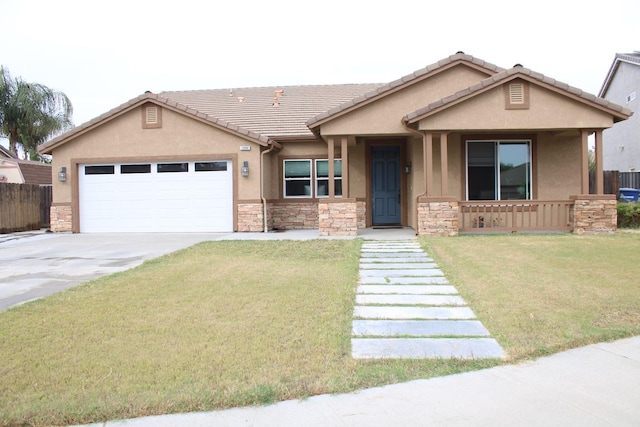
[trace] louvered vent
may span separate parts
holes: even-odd
[[[149,125],[153,125],[158,124],[158,107],[154,106],[151,106],[146,108],[146,123]]]
[[[525,104],[524,83],[513,83],[509,85],[509,98],[510,104]]]

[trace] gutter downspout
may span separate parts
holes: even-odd
[[[423,151],[424,149],[424,134],[421,132],[414,129],[410,127],[404,117],[401,121],[402,126],[411,133],[412,133],[421,137],[423,141]],[[418,233],[418,214],[417,210],[419,198],[428,196],[426,187],[424,193],[420,194],[416,196],[415,204],[416,210],[416,217],[415,215],[416,222],[415,226],[416,236]],[[423,165],[424,173],[426,173],[426,165]]]
[[[265,182],[264,173],[264,156],[272,151],[276,148],[274,144],[271,144],[269,148],[261,152],[260,167],[261,174],[260,175],[260,194],[263,205],[263,212],[264,232],[267,234],[268,230],[267,205],[266,200],[264,193],[264,180]]]

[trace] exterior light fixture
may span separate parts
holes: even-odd
[[[243,166],[241,168],[241,176],[244,177],[248,177],[249,175],[249,166],[248,161],[244,161],[243,164]]]
[[[61,168],[58,174],[58,180],[61,182],[66,182],[67,176],[67,174],[66,167],[61,167]]]

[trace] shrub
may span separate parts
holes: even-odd
[[[640,204],[637,202],[633,203],[617,203],[617,224],[619,228],[640,228]]]

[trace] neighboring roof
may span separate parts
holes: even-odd
[[[458,51],[456,54],[414,72],[398,79],[387,84],[381,85],[359,97],[351,99],[346,102],[313,117],[306,122],[307,126],[312,128],[322,123],[390,94],[433,75],[452,66],[460,63],[464,63],[472,67],[485,72],[490,75],[504,71],[504,69],[495,65]]]
[[[25,185],[26,184],[52,185],[52,169],[51,165],[35,161],[27,160],[23,160],[15,158],[3,159],[3,162],[17,165],[24,180]]]
[[[636,51],[632,53],[616,53],[615,57],[611,66],[604,81],[603,85],[599,92],[598,97],[604,97],[613,78],[618,68],[620,63],[623,62],[640,66],[640,51]]]
[[[615,122],[626,119],[633,114],[631,110],[593,95],[521,66],[517,65],[509,70],[505,70],[486,79],[477,84],[463,90],[459,91],[452,95],[432,103],[418,110],[407,114],[402,121],[406,123],[414,123],[430,115],[496,87],[516,78],[520,78],[528,81],[554,90],[596,108],[604,110],[613,115]]]
[[[22,174],[26,184],[52,185],[52,169],[51,165],[39,162],[26,160],[17,160]]]
[[[16,154],[11,151],[7,148],[3,147],[5,146],[0,145],[0,157],[5,158],[13,159],[17,159],[18,158]]]

